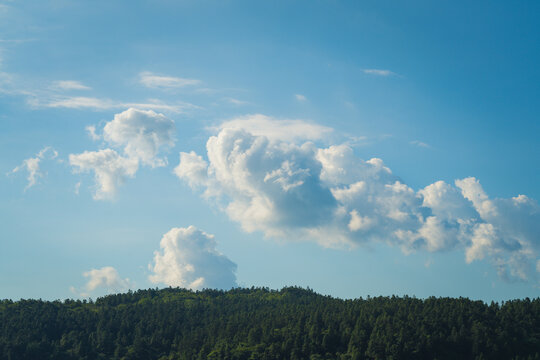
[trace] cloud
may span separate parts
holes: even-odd
[[[154,262],[148,266],[153,273],[148,279],[154,283],[162,283],[170,286],[194,289],[213,288],[229,289],[237,286],[235,273],[237,266],[224,255],[217,251],[214,236],[198,229],[192,225],[186,228],[173,228],[163,236],[160,242],[161,250],[154,253]]]
[[[53,83],[53,87],[57,89],[64,90],[91,90],[91,88],[85,85],[78,81],[70,80],[64,80],[62,81],[57,81]]]
[[[74,193],[77,195],[79,195],[81,183],[80,181],[76,183],[74,187]]]
[[[430,148],[432,147],[428,144],[424,142],[422,142],[418,140],[417,140],[410,141],[410,144],[413,145],[420,147],[426,148]]]
[[[190,187],[195,188],[206,183],[207,177],[207,170],[208,164],[202,157],[198,155],[193,151],[189,153],[181,152],[180,155],[180,162],[183,166],[178,166],[173,170],[177,177],[185,179],[188,183]]]
[[[37,153],[35,157],[30,158],[26,159],[18,166],[13,169],[8,175],[16,173],[23,170],[26,170],[28,174],[27,178],[28,182],[27,187],[26,185],[25,190],[37,184],[38,178],[43,177],[43,173],[40,172],[40,164],[43,159],[55,159],[58,155],[57,151],[48,146],[42,149]]]
[[[88,278],[88,281],[80,292],[72,286],[71,291],[83,297],[89,297],[91,293],[99,289],[105,290],[108,294],[122,292],[127,290],[131,287],[131,283],[128,278],[122,279],[115,268],[110,266],[106,266],[99,269],[92,269],[83,273],[83,277]]]
[[[240,106],[248,104],[248,102],[246,101],[240,100],[235,98],[227,97],[228,98],[224,98],[224,100],[231,104],[236,106]]]
[[[287,141],[306,140],[315,140],[322,139],[334,130],[330,128],[300,120],[279,120],[260,114],[254,114],[229,120],[216,127],[212,128],[213,130],[230,129],[242,129],[256,136],[263,135],[271,140],[283,140]]]
[[[87,172],[94,172],[94,175],[97,189],[95,190],[94,199],[99,200],[112,199],[116,193],[118,186],[124,183],[125,179],[129,177],[133,177],[137,171],[138,167],[138,159],[134,158],[128,158],[120,156],[115,150],[109,149],[105,149],[97,151],[86,151],[80,154],[69,154],[69,164],[74,167],[76,173]]]
[[[496,267],[500,276],[509,280],[528,280],[536,277],[535,267],[540,248],[540,208],[537,202],[523,195],[508,199],[490,199],[476,178],[457,179],[454,185],[439,181],[416,191],[402,181],[378,158],[363,160],[357,157],[349,145],[343,143],[320,148],[311,142],[299,141],[323,137],[330,131],[302,131],[307,125],[303,122],[284,123],[260,115],[224,123],[215,129],[218,133],[207,140],[206,159],[194,152],[182,153],[175,174],[194,189],[200,189],[205,198],[213,200],[233,221],[238,222],[246,232],[262,231],[269,238],[314,240],[324,247],[347,248],[377,242],[384,242],[402,249],[404,253],[419,251],[436,252],[463,249],[466,263],[487,259]]]
[[[174,141],[175,126],[174,122],[163,115],[150,110],[147,111],[131,108],[123,112],[115,115],[113,120],[107,123],[103,129],[103,138],[112,145],[118,147],[122,147],[126,156],[139,159],[142,163],[153,167],[166,165],[167,159],[156,157],[161,149],[174,146]]]
[[[297,101],[302,102],[308,101],[307,100],[306,96],[305,96],[301,94],[296,94],[294,95]]]
[[[124,102],[114,101],[110,99],[90,97],[83,97],[79,96],[75,97],[60,97],[56,96],[51,98],[49,96],[45,96],[43,101],[40,97],[32,96],[28,101],[29,104],[34,107],[64,108],[75,109],[91,109],[100,111],[105,110],[125,108],[131,107],[161,111],[167,111],[173,113],[180,113],[186,111],[184,110],[199,108],[198,106],[192,104],[180,102],[182,103],[169,104],[165,103],[158,100],[152,99],[146,102],[139,103],[135,102]]]
[[[147,87],[152,88],[163,88],[167,89],[184,87],[189,86],[197,85],[201,83],[201,81],[196,79],[178,78],[180,77],[164,76],[159,75],[149,72],[140,72],[139,77],[140,83]]]
[[[93,140],[104,139],[110,146],[121,150],[123,154],[119,154],[116,150],[109,148],[96,151],[86,151],[80,154],[69,154],[70,165],[76,168],[74,172],[94,172],[97,189],[94,194],[94,199],[99,200],[113,199],[119,185],[124,183],[127,178],[135,176],[140,164],[149,166],[153,168],[167,165],[167,158],[158,156],[161,151],[174,145],[175,122],[162,115],[151,110],[142,110],[131,108],[123,112],[116,114],[113,119],[105,124],[100,136],[96,131],[96,127],[92,125],[85,128]]]
[[[71,109],[89,108],[102,110],[109,109],[117,107],[117,104],[110,100],[106,99],[102,99],[91,97],[63,97],[65,98],[56,99],[48,101],[42,103],[35,99],[32,99],[28,102],[33,106],[37,107],[64,108],[73,108]]]
[[[391,76],[396,74],[395,73],[389,70],[379,69],[363,69],[362,71],[366,74],[385,77]]]
[[[101,135],[98,135],[96,132],[96,127],[93,125],[89,125],[85,127],[86,132],[87,130],[88,135],[93,141],[97,141],[101,139]]]

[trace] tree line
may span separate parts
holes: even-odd
[[[309,289],[289,287],[279,290],[261,288],[193,291],[179,288],[151,289],[112,295],[90,300],[44,301],[40,300],[0,301],[0,359],[231,359],[308,359],[312,360],[335,359],[345,360],[374,359],[540,359],[540,298],[517,300],[488,304],[463,298],[372,297],[346,300],[320,295]]]

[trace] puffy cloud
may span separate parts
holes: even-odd
[[[104,149],[97,151],[86,151],[80,154],[69,154],[69,161],[70,165],[76,167],[75,172],[94,172],[97,188],[94,195],[94,199],[98,200],[109,199],[113,198],[119,185],[123,183],[127,177],[133,177],[138,169],[138,159],[123,157],[115,151],[111,149]]]
[[[418,191],[419,195],[423,197],[423,206],[431,209],[432,213],[441,219],[452,221],[454,219],[469,219],[478,215],[467,199],[463,197],[458,188],[455,187],[442,181],[438,181]]]
[[[162,114],[158,114],[151,110],[146,111],[131,108],[123,112],[115,115],[113,120],[107,123],[103,130],[103,138],[114,146],[123,147],[125,153],[128,157],[137,158],[145,165],[149,165],[153,167],[166,165],[166,159],[156,157],[161,148],[174,146],[174,138],[175,126],[173,121],[167,118]]]
[[[149,278],[152,283],[162,283],[166,285],[193,289],[212,288],[228,289],[236,286],[236,264],[216,250],[216,242],[213,235],[204,232],[193,226],[185,228],[173,228],[163,236],[160,242],[161,251],[154,252],[154,262],[148,266],[153,273]]]
[[[83,273],[83,277],[88,278],[88,280],[83,289],[79,291],[73,287],[71,288],[72,292],[77,293],[83,297],[87,297],[91,295],[91,293],[97,290],[102,289],[109,293],[113,293],[122,292],[128,290],[131,286],[130,280],[121,278],[116,269],[110,266],[106,266],[99,269],[92,269]]]
[[[42,149],[33,157],[26,159],[18,166],[13,169],[10,173],[13,174],[23,170],[26,170],[28,174],[27,178],[28,182],[27,187],[26,185],[25,190],[37,184],[38,178],[43,177],[43,173],[40,172],[40,164],[43,159],[55,159],[58,155],[57,151],[47,146]]]
[[[197,155],[193,150],[189,153],[181,152],[180,155],[180,164],[174,169],[174,173],[180,178],[184,178],[188,182],[189,186],[193,188],[203,185],[207,180],[207,171],[208,163],[201,157],[203,156]]]
[[[508,279],[529,279],[535,276],[535,268],[540,246],[540,209],[537,202],[523,195],[510,199],[490,199],[476,178],[456,179],[455,186],[441,181],[436,182],[416,191],[407,185],[378,158],[366,160],[359,159],[348,145],[342,144],[321,148],[310,142],[301,143],[301,140],[316,140],[330,131],[300,132],[307,124],[281,122],[262,116],[253,116],[226,122],[216,128],[217,134],[209,138],[206,146],[207,160],[193,152],[182,153],[175,174],[194,188],[202,188],[205,197],[214,198],[231,219],[239,223],[246,232],[261,231],[268,237],[313,240],[326,247],[351,247],[370,242],[385,242],[399,247],[406,253],[419,250],[434,252],[462,248],[467,262],[488,259],[494,264],[500,275]]]
[[[164,166],[168,163],[166,157],[158,157],[163,149],[174,146],[174,139],[175,127],[174,122],[163,115],[150,110],[142,110],[131,108],[123,112],[116,114],[113,119],[105,124],[101,136],[96,131],[96,127],[91,125],[86,127],[87,132],[93,140],[104,139],[113,147],[122,149],[123,155],[114,150],[109,148],[96,151],[86,151],[80,154],[71,154],[69,158],[70,164],[77,168],[76,172],[94,171],[97,189],[94,195],[94,199],[100,200],[113,198],[118,186],[122,184],[127,177],[133,177],[136,173],[140,164],[155,167]]]
[[[145,86],[151,88],[176,88],[188,86],[193,85],[197,85],[201,83],[201,81],[196,79],[190,79],[168,76],[163,76],[154,74],[150,72],[143,72],[139,74],[140,78],[140,82]]]
[[[496,209],[493,202],[489,200],[478,180],[473,177],[469,177],[464,179],[455,181],[456,186],[461,189],[462,195],[467,199],[472,202],[474,207],[483,218],[488,218],[496,215]]]

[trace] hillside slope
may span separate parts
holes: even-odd
[[[290,287],[279,291],[257,288],[225,291],[207,290],[196,292],[182,289],[142,290],[100,298],[93,302],[67,300],[50,302],[38,300],[0,301],[0,358],[5,359],[540,359],[540,298],[488,304],[463,298],[430,298],[423,300],[407,297],[381,297],[351,300],[342,300],[320,295],[305,289]]]

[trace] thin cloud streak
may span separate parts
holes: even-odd
[[[53,88],[59,89],[62,90],[91,90],[91,88],[85,85],[78,81],[72,80],[62,80],[60,81],[55,81],[53,84]]]
[[[178,78],[180,77],[166,76],[158,75],[151,72],[141,72],[139,75],[139,79],[140,83],[149,88],[160,88],[165,89],[180,88],[188,86],[200,85],[201,81],[196,79]]]
[[[365,74],[372,75],[386,77],[394,75],[396,75],[395,73],[389,70],[381,69],[364,69],[362,70]]]
[[[28,101],[30,105],[37,108],[41,108],[45,107],[52,108],[83,109],[90,109],[100,111],[114,109],[130,108],[130,107],[170,112],[173,113],[182,113],[188,110],[199,109],[201,108],[196,105],[184,102],[175,103],[171,104],[162,102],[154,99],[147,102],[121,102],[108,99],[89,97],[78,97],[65,97],[57,99],[41,101],[36,98],[32,98]]]

